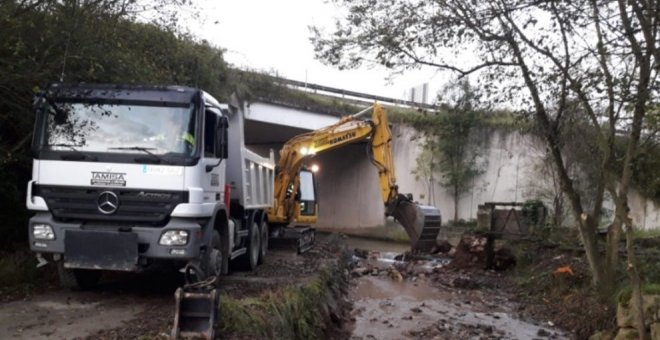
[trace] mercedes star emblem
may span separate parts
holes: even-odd
[[[100,193],[97,200],[98,208],[99,211],[104,214],[111,214],[115,213],[118,208],[119,204],[119,200],[116,194],[110,191],[105,191]]]

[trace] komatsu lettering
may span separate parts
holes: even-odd
[[[356,133],[354,132],[350,132],[343,135],[336,137],[328,139],[323,139],[315,143],[315,147],[321,146],[327,144],[333,145],[334,144],[351,139],[356,137]]]

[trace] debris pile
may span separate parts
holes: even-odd
[[[481,236],[465,234],[455,248],[447,241],[438,241],[431,254],[422,254],[407,252],[386,259],[378,252],[357,248],[353,249],[353,263],[350,273],[354,278],[367,275],[387,277],[395,281],[426,279],[437,281],[444,285],[464,289],[476,289],[482,285],[472,279],[470,275],[462,271],[477,269],[484,269],[484,265],[486,238]],[[512,252],[507,248],[503,247],[495,250],[495,271],[501,271],[515,266],[516,260]],[[454,273],[450,278],[446,275],[448,270]],[[491,271],[484,276],[495,275]]]

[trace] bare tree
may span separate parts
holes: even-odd
[[[566,2],[517,0],[473,1],[462,0],[428,1],[395,1],[348,0],[339,2],[347,8],[347,15],[339,20],[334,31],[327,33],[318,28],[312,28],[312,39],[319,59],[342,68],[356,67],[363,63],[378,63],[387,67],[403,69],[429,66],[454,72],[463,77],[477,73],[481,88],[492,94],[495,100],[513,103],[527,110],[534,118],[545,140],[563,192],[569,203],[577,224],[591,271],[594,285],[609,292],[618,262],[618,244],[624,226],[628,236],[628,268],[634,288],[639,288],[639,278],[631,249],[633,222],[629,215],[627,199],[647,113],[656,103],[659,54],[657,42],[660,19],[657,2],[645,0],[582,0]],[[583,127],[595,146],[590,160],[598,165],[595,191],[588,201],[577,188],[567,168],[564,152],[569,143],[562,139],[561,133],[567,110],[575,109],[570,103],[577,103],[587,122]],[[607,255],[603,258],[599,255],[596,233],[602,217],[606,192],[613,200],[616,207],[615,218],[608,231]],[[625,137],[627,146],[624,155],[616,154],[615,139]],[[617,157],[622,157],[623,167],[616,167]],[[641,299],[640,294],[634,294],[635,301]],[[642,335],[644,325],[638,321]],[[461,60],[472,59],[472,64]],[[471,52],[467,59],[465,51]]]

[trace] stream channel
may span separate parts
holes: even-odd
[[[442,268],[450,262],[450,257],[442,256],[424,261],[416,261],[412,264],[394,260],[395,256],[409,249],[406,244],[395,243],[351,237],[346,240],[350,249],[369,250],[367,259],[354,257],[358,267],[352,271],[354,279],[348,295],[354,305],[351,313],[352,339],[556,339],[568,339],[567,334],[548,322],[535,322],[520,319],[519,306],[509,300],[506,294],[496,288],[473,286],[469,289],[453,287],[447,284],[447,276],[466,276],[463,272]],[[494,275],[492,280],[499,280]]]

